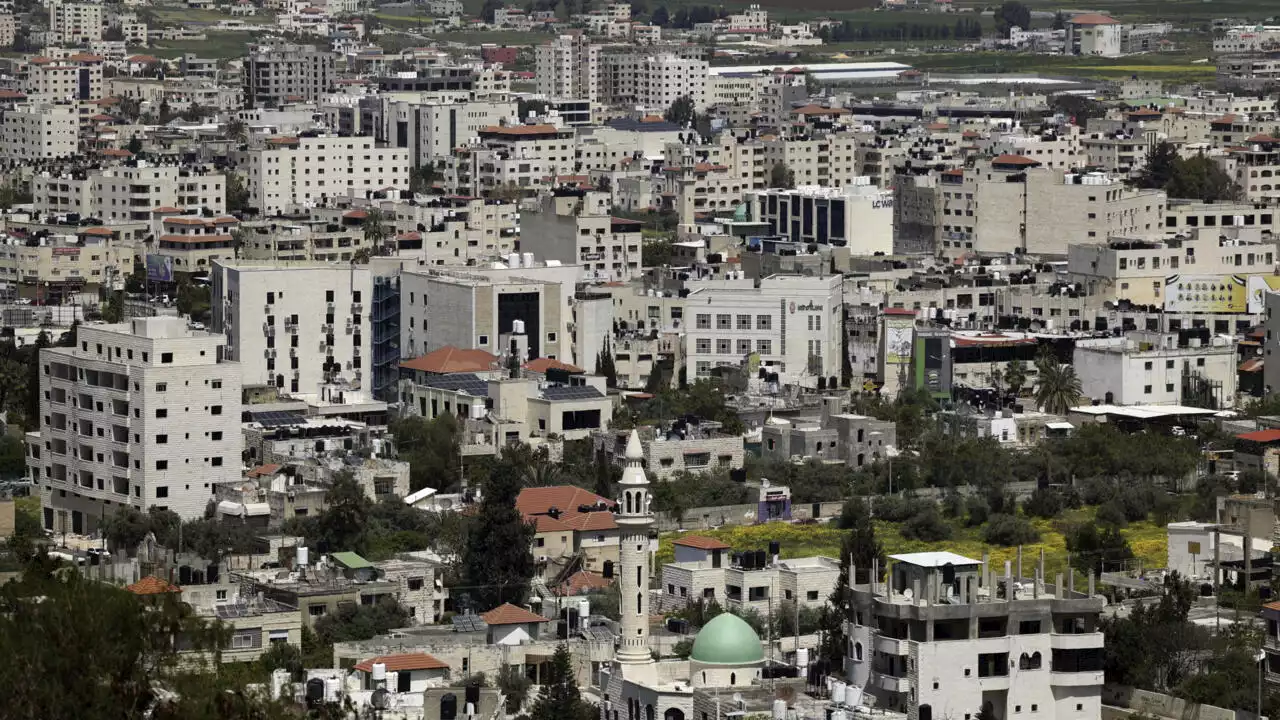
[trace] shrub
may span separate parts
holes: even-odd
[[[876,519],[892,522],[903,522],[920,512],[925,506],[932,507],[936,513],[936,506],[930,501],[898,496],[884,496],[877,499],[873,506],[874,515]]]
[[[986,498],[981,495],[972,495],[965,501],[966,515],[965,525],[968,527],[976,527],[981,525],[986,522],[990,513],[990,507]]]
[[[991,517],[988,523],[983,529],[983,541],[989,544],[1005,546],[1026,545],[1038,542],[1040,538],[1040,532],[1024,517],[1008,514],[999,514]]]
[[[918,540],[926,542],[934,542],[949,539],[952,535],[952,527],[941,515],[935,505],[929,503],[928,507],[923,507],[904,522],[901,528],[901,533],[905,538]]]
[[[1049,519],[1058,516],[1065,508],[1065,499],[1059,491],[1053,488],[1037,488],[1023,504],[1023,511],[1029,516]]]
[[[1111,500],[1099,506],[1095,516],[1095,521],[1100,525],[1120,528],[1125,527],[1128,523],[1121,501],[1117,500]]]

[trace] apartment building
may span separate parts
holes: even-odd
[[[77,228],[77,234],[53,234],[36,243],[9,236],[0,245],[0,281],[11,283],[21,296],[51,304],[60,303],[64,298],[85,290],[93,291],[125,277],[133,271],[137,249],[134,243],[122,240],[117,236],[117,232],[105,227]]]
[[[1006,562],[1002,572],[986,560],[975,560],[945,551],[890,555],[886,581],[879,580],[879,568],[858,568],[849,570],[853,620],[849,629],[845,671],[849,683],[875,698],[875,706],[906,713],[910,720],[955,717],[981,712],[1004,719],[1029,714],[1054,720],[1098,717],[1102,710],[1103,636],[1098,624],[1105,601],[1094,594],[1095,579],[1090,575],[1087,589],[1076,590],[1074,580],[1064,583],[1060,573],[1053,584],[1046,580],[1042,561],[1027,579],[1019,561],[1017,568]]]
[[[803,608],[819,608],[825,605],[837,583],[839,572],[839,561],[833,558],[818,556],[781,560],[756,548],[733,554],[730,546],[713,538],[691,535],[674,541],[675,560],[661,567],[662,607],[672,609],[699,602],[715,602],[732,611],[748,610],[766,614],[789,602]]]
[[[383,212],[394,217],[397,234],[395,239],[396,255],[402,258],[416,258],[421,265],[474,265],[486,259],[506,259],[515,249],[517,237],[516,225],[518,210],[517,204],[497,199],[454,196],[433,196],[424,202],[382,203]]]
[[[1072,364],[1081,382],[1083,396],[1106,405],[1188,405],[1221,409],[1235,407],[1238,359],[1234,343],[1228,337],[1204,335],[1208,340],[1171,333],[1136,331],[1122,337],[1080,339],[1076,342]]]
[[[1220,55],[1216,60],[1216,85],[1219,89],[1244,94],[1266,93],[1280,86],[1280,50],[1272,50],[1268,52]]]
[[[44,529],[57,532],[92,533],[99,529],[102,518],[127,504],[146,512],[153,507],[169,508],[185,519],[202,518],[215,484],[239,479],[242,442],[240,430],[241,389],[238,366],[221,358],[222,337],[189,329],[185,318],[151,317],[113,325],[82,325],[74,347],[44,349],[40,355],[41,430],[27,435],[29,470],[41,497]]]
[[[1276,204],[1280,199],[1280,140],[1267,133],[1258,133],[1244,139],[1242,144],[1235,145],[1226,149],[1226,157],[1219,161],[1225,171],[1231,176],[1242,191],[1244,200],[1255,203]]]
[[[550,42],[536,47],[536,89],[539,94],[550,98],[565,99],[581,99],[595,105],[601,102],[600,61],[600,46],[591,42],[585,34],[561,34]]]
[[[523,213],[521,220],[521,249],[542,260],[580,266],[583,278],[611,281],[627,281],[642,274],[641,256],[642,246],[641,223],[611,216],[609,212],[610,193],[562,187],[542,194],[539,213]]]
[[[53,103],[24,103],[4,112],[0,129],[0,156],[9,161],[33,161],[72,157],[78,154],[80,121],[78,108],[73,102]]]
[[[160,231],[155,237],[155,244],[150,254],[162,257],[169,258],[173,271],[186,274],[204,273],[209,271],[215,261],[232,260],[236,258],[236,240],[233,234],[240,222],[237,218],[229,216],[210,218],[181,215],[164,216],[160,217],[158,223]]]
[[[375,109],[372,119],[377,129],[376,137],[392,146],[410,149],[414,167],[447,164],[454,156],[454,150],[469,145],[483,129],[497,126],[518,125],[517,102],[513,100],[491,98],[459,101],[421,101],[398,100],[391,97],[376,97],[368,99]]]
[[[671,53],[646,54],[632,52],[617,54],[606,54],[601,61],[601,103],[634,108],[638,107],[659,115],[663,113],[682,97],[689,98],[698,112],[707,107],[707,76],[708,64],[704,59],[684,57]]]
[[[50,214],[78,213],[82,217],[97,217],[109,223],[150,221],[156,209],[171,209],[175,212],[193,212],[220,215],[226,212],[226,175],[210,167],[189,165],[158,165],[139,159],[125,164],[85,171],[77,171],[55,174],[45,171],[32,177],[31,186],[34,205],[38,212]]]
[[[742,436],[721,433],[721,423],[699,418],[697,424],[678,422],[668,427],[637,427],[647,474],[657,481],[671,480],[677,473],[705,473],[742,468],[744,460],[744,445]],[[625,465],[625,453],[629,438],[629,431],[596,433],[593,439],[593,447],[599,452],[603,452],[619,465]]]
[[[837,187],[859,183],[861,161],[859,152],[860,140],[854,133],[837,132],[809,137],[782,138],[776,137],[764,140],[766,171],[771,171],[775,165],[783,164],[792,175],[795,185]]]
[[[1069,244],[1104,241],[1110,235],[1140,238],[1159,235],[1164,221],[1166,198],[1163,192],[1132,189],[1105,174],[1091,173],[1085,175],[1049,170],[1030,158],[1005,155],[977,162],[974,167],[941,172],[934,200],[941,211],[936,248],[947,256],[970,252],[1066,254]],[[930,218],[914,218],[922,222]]]
[[[818,278],[780,275],[761,279],[757,288],[748,280],[689,281],[686,302],[686,349],[685,370],[689,380],[710,378],[713,368],[724,365],[738,368],[751,357],[758,357],[761,369],[779,374],[779,382],[815,387],[819,379],[838,378],[840,374],[842,341],[841,328],[843,306],[840,276]]]
[[[752,219],[769,225],[770,233],[794,242],[823,244],[848,248],[853,255],[891,255],[893,251],[894,192],[882,190],[871,185],[870,178],[862,177],[840,188],[804,186],[788,190],[773,189],[748,193]]]
[[[49,8],[49,43],[55,45],[84,45],[102,39],[103,28],[104,8],[103,4],[53,2]]]
[[[1082,143],[1081,127],[1074,125],[1067,125],[1062,127],[1047,128],[1037,133],[1006,133],[994,135],[977,143],[982,150],[994,156],[1004,154],[1026,157],[1041,163],[1042,167],[1061,170],[1071,170],[1090,164],[1091,160]]]
[[[12,12],[4,12],[0,14],[0,46],[7,47],[12,47],[16,36],[17,22]]]
[[[329,91],[335,77],[334,70],[335,54],[311,45],[276,44],[253,47],[245,60],[244,73],[245,88],[244,95],[246,107],[279,107],[292,102],[317,102],[322,94]]]
[[[36,58],[21,67],[21,87],[30,100],[51,102],[100,100],[104,95],[103,68],[105,59],[101,56],[84,53],[76,53],[60,59]]]
[[[572,337],[569,328],[572,300],[581,270],[577,266],[534,263],[531,257],[512,256],[505,267],[482,267],[451,269],[405,269],[400,276],[401,317],[400,322],[400,348],[402,358],[412,358],[448,346],[480,349],[499,356],[509,353],[514,335],[523,358],[571,358]]]
[[[1219,202],[1203,203],[1194,201],[1170,199],[1166,208],[1164,228],[1166,235],[1194,233],[1201,228],[1257,228],[1264,236],[1269,233],[1280,237],[1280,213],[1272,207],[1262,203],[1232,202]]]
[[[240,241],[237,246],[237,258],[251,261],[275,261],[294,262],[301,261],[334,262],[350,261],[356,252],[367,247],[362,224],[340,224],[324,219],[294,220],[281,218],[244,223],[240,227]]]
[[[265,146],[238,153],[237,163],[246,180],[251,205],[265,215],[275,215],[321,204],[331,198],[346,197],[369,197],[373,192],[408,190],[411,167],[410,152],[404,149],[384,147],[370,137],[319,137],[270,138]]]
[[[254,263],[229,260],[214,262],[212,273],[212,331],[226,335],[225,358],[239,362],[243,385],[275,387],[278,391],[296,394],[318,394],[325,385],[345,383],[347,388],[369,390],[373,340],[370,330],[370,312],[366,303],[372,303],[372,277],[368,265],[336,265],[324,263]]]
[[[1195,230],[1191,236],[1154,241],[1115,239],[1106,242],[1073,244],[1068,248],[1067,274],[1084,282],[1093,296],[1112,301],[1127,300],[1136,304],[1157,306],[1172,312],[1262,312],[1260,301],[1255,295],[1271,290],[1265,283],[1251,278],[1274,275],[1280,252],[1275,241],[1252,241],[1220,237],[1218,232]]]
[[[541,123],[537,125],[495,126],[482,129],[479,134],[480,147],[469,151],[469,162],[465,156],[459,161],[460,185],[469,186],[471,193],[477,195],[496,188],[534,188],[543,186],[553,178],[575,172],[574,130]]]
[[[1234,53],[1245,53],[1280,49],[1280,26],[1270,25],[1249,25],[1229,28],[1216,36],[1213,42],[1213,50],[1215,54]]]

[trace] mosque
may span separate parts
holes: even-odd
[[[619,567],[621,607],[621,640],[613,663],[602,671],[601,687],[605,689],[601,710],[601,720],[719,720],[738,708],[734,698],[760,686],[765,657],[763,644],[757,633],[742,618],[727,612],[717,615],[698,632],[688,660],[653,660],[650,644],[649,578],[650,574],[649,533],[653,525],[650,488],[642,463],[643,453],[638,435],[633,429],[627,445],[616,521],[622,532]]]

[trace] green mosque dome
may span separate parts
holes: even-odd
[[[763,648],[760,638],[747,622],[732,613],[724,612],[707,623],[698,633],[694,642],[690,656],[691,660],[704,664],[717,665],[746,665],[762,662],[764,658]]]

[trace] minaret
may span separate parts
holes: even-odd
[[[643,452],[637,431],[632,430],[625,452],[625,465],[620,483],[621,496],[615,520],[621,531],[620,546],[620,586],[621,640],[616,659],[621,664],[644,664],[652,662],[649,644],[649,532],[654,521],[650,511],[649,482],[642,466]]]

